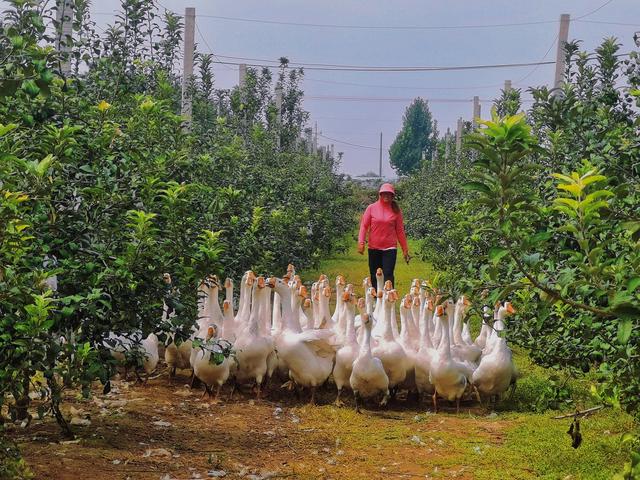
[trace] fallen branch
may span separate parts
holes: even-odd
[[[573,413],[557,416],[551,418],[553,419],[562,419],[566,418],[582,416],[587,415],[594,412],[602,409],[606,407],[606,405],[602,405],[594,407],[581,411],[577,411]]]

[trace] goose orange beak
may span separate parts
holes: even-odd
[[[438,305],[436,308],[436,315],[440,317],[444,315],[444,307],[442,305]]]
[[[511,302],[506,302],[506,311],[510,314],[514,314],[516,313],[516,309],[512,306]]]

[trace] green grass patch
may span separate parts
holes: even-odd
[[[572,418],[556,420],[551,417],[595,405],[589,394],[592,375],[574,378],[563,371],[549,370],[533,364],[525,350],[512,346],[515,362],[520,372],[520,377],[514,394],[496,405],[495,412],[474,406],[459,415],[447,413],[424,414],[427,404],[416,410],[400,405],[387,411],[369,411],[362,415],[355,414],[351,408],[321,407],[301,410],[304,424],[340,438],[344,444],[367,453],[360,465],[362,474],[374,475],[384,467],[406,472],[410,461],[412,472],[435,478],[458,477],[493,480],[497,478],[524,479],[608,479],[621,470],[629,457],[629,449],[622,446],[620,440],[622,433],[639,428],[630,415],[609,409],[602,410],[581,421],[583,444],[574,450],[567,432]],[[361,281],[368,273],[367,257],[357,254],[355,239],[349,251],[326,258],[317,270],[302,272],[305,281],[315,280],[321,272],[333,278],[339,273],[358,288],[357,293],[362,296]],[[409,266],[399,261],[396,268],[396,288],[403,294],[408,292],[412,278],[428,278],[435,272],[430,264],[414,258]],[[421,439],[422,445],[411,440],[415,434]],[[417,241],[410,241],[411,249],[417,251]],[[480,326],[472,325],[476,334]]]
[[[337,274],[342,274],[348,283],[352,283],[356,288],[356,294],[360,296],[364,295],[362,287],[362,280],[369,275],[368,260],[366,249],[364,256],[357,253],[357,241],[354,237],[351,242],[347,242],[347,248],[345,252],[334,254],[325,258],[318,269],[307,270],[300,272],[304,282],[314,281],[323,273],[328,275],[332,285]],[[433,275],[434,270],[431,265],[423,261],[415,254],[418,250],[418,241],[410,239],[408,241],[410,252],[414,255],[408,266],[402,258],[401,250],[399,252],[395,270],[395,287],[403,295],[409,292],[411,281],[415,278],[425,279]]]

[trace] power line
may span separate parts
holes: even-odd
[[[587,13],[575,18],[575,20],[579,20],[591,15],[597,12],[608,5],[614,1],[615,0],[607,0],[607,1],[595,9]]]
[[[206,39],[203,35],[199,28],[197,21],[196,20],[195,24],[197,32],[204,43],[211,53],[211,54],[214,58],[220,62],[221,62],[220,58],[214,53],[213,54],[213,50],[211,47],[208,43]],[[235,71],[235,69],[226,65],[221,63],[223,67],[229,70],[234,71]]]
[[[361,148],[377,150],[380,148],[378,147],[370,146],[357,144],[337,139],[318,133],[318,136],[334,142],[351,146]]]
[[[573,21],[584,23],[598,24],[609,25],[624,26],[637,27],[635,28],[640,27],[640,23],[629,23],[619,22],[609,21],[587,20],[575,20]]]
[[[540,61],[544,61],[551,51],[559,38],[559,33],[558,33],[543,56]],[[530,77],[539,67],[539,65],[536,65],[531,71],[515,82],[513,83],[516,85],[520,84],[522,82],[526,79]]]
[[[555,64],[553,60],[543,62],[530,62],[503,64],[468,65],[462,66],[401,66],[397,67],[389,66],[370,66],[348,65],[314,64],[290,62],[290,65],[296,68],[301,68],[312,71],[337,71],[360,72],[379,72],[383,73],[392,72],[406,72],[439,71],[473,70],[488,69],[516,68],[540,65]],[[246,65],[251,67],[272,68],[279,68],[278,66],[272,65],[253,63],[225,62],[215,62],[230,65]]]
[[[389,85],[371,84],[351,82],[345,82],[339,81],[318,79],[305,76],[303,80],[314,82],[330,84],[355,86],[362,87],[368,87],[390,89],[417,90],[466,90],[489,89],[493,89],[502,86],[497,84],[493,85],[459,87],[422,87],[416,86],[394,85]]]

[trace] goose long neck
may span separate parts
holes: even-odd
[[[462,331],[463,327],[462,322],[462,318],[464,314],[464,309],[461,304],[457,304],[455,310],[454,316],[453,331],[453,337],[454,343],[459,344],[463,344],[462,337]]]
[[[385,301],[384,306],[384,324],[383,337],[385,340],[389,340],[393,339],[393,332],[391,323],[392,321],[392,309],[394,305],[392,302]]]
[[[359,354],[360,357],[372,357],[371,350],[371,327],[370,323],[363,326],[364,330],[364,335]]]
[[[258,288],[255,284],[252,289],[251,298],[252,305],[254,305],[249,317],[248,332],[253,335],[258,335],[259,331],[259,325],[258,320],[260,308],[257,305],[259,299]]]
[[[287,286],[278,292],[281,298],[282,320],[284,329],[291,331],[295,333],[300,333],[302,330],[298,319],[297,323],[291,308],[291,294]]]
[[[355,329],[355,307],[350,301],[345,304],[346,328],[346,343],[357,343],[357,337]]]
[[[400,335],[402,339],[406,340],[410,339],[408,328],[409,328],[408,323],[409,321],[408,316],[411,312],[411,310],[407,309],[403,306],[401,306],[400,311],[400,326],[401,330]]]
[[[441,343],[445,357],[451,359],[451,346],[450,342],[449,323],[449,319],[447,316],[443,316],[442,319],[443,327],[443,331],[444,337]]]
[[[421,327],[420,334],[421,332],[420,345],[422,347],[429,348],[433,348],[433,343],[431,337],[429,324],[430,322],[429,313],[428,315],[429,310],[425,308],[425,311],[421,318]]]

